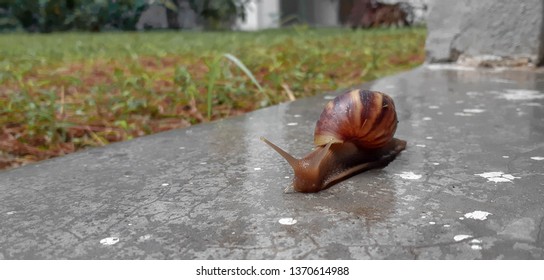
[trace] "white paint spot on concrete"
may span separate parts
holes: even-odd
[[[424,117],[423,120],[425,121],[429,121],[433,119],[430,117]]]
[[[437,115],[443,115],[443,112],[439,111],[438,113],[437,111]]]
[[[200,164],[202,165],[206,165],[208,163],[206,162],[201,162]]]
[[[459,217],[459,220],[464,220],[464,217]]]
[[[278,222],[283,225],[293,225],[297,223],[297,220],[292,218],[280,218]]]
[[[295,114],[294,117],[297,118],[301,117],[301,115],[299,114]]]
[[[486,217],[493,214],[490,213],[485,211],[481,211],[477,210],[478,211],[469,212],[471,213],[467,213],[463,216],[466,218],[478,220],[485,220],[488,218]]]
[[[511,175],[507,174],[503,175],[503,177],[499,177],[487,179],[496,183],[503,182],[512,182],[512,180],[516,178],[521,178],[519,177],[515,177]]]
[[[284,178],[289,179],[290,177],[289,176],[285,176]]]
[[[544,157],[536,156],[535,157],[531,157],[532,160],[540,161],[544,160]]]
[[[287,123],[288,126],[296,126],[299,124],[296,122],[290,122],[292,123]]]
[[[164,187],[169,186],[169,183],[164,183],[160,185]]]
[[[491,177],[493,178],[489,178],[488,180],[496,183],[506,182],[510,182],[512,181],[506,178],[498,177]]]
[[[539,91],[532,90],[518,89],[509,89],[505,91],[507,92],[501,92],[501,98],[512,101],[520,101],[538,99],[544,99],[544,93],[543,93]]]
[[[179,147],[180,150],[184,150],[186,148],[184,147]]]
[[[434,138],[431,136],[427,136],[426,138],[427,140],[431,140]]]
[[[395,174],[397,175],[404,179],[413,180],[421,179],[422,175],[416,174],[410,171],[411,172],[403,172],[400,174]]]
[[[487,179],[488,181],[497,183],[508,182],[512,182],[512,180],[522,178],[520,177],[516,177],[510,174],[506,174],[502,172],[484,172],[486,173],[476,174],[474,175],[480,176]]]
[[[145,234],[147,235],[140,236],[138,239],[138,241],[145,241],[150,239],[151,238],[151,234]]]
[[[482,248],[482,241],[478,239],[474,239],[470,241],[469,244],[471,247],[471,249],[476,250],[482,250],[483,246]]]
[[[501,156],[504,158],[509,158],[509,156]]]
[[[262,170],[260,167],[255,167],[254,170],[257,171]]]
[[[335,96],[329,95],[325,95],[323,98],[326,100],[332,100],[336,97]]]
[[[7,214],[5,215],[12,215],[16,213],[16,211],[10,211],[5,213]]]
[[[101,244],[106,246],[110,246],[115,244],[119,242],[119,237],[108,237],[101,240],[100,241]]]
[[[458,235],[457,235],[452,238],[456,241],[460,241],[465,240],[473,237],[471,235],[467,235],[462,234]]]
[[[448,228],[451,226],[448,224],[444,224],[443,227]]]
[[[435,222],[431,221],[430,220],[429,224],[433,225],[437,224]]]
[[[431,163],[436,166],[437,166],[441,163],[436,162]]]
[[[461,112],[457,112],[453,114],[456,116],[473,116],[473,114],[469,113]]]
[[[424,144],[416,144],[417,147],[422,147],[423,148],[427,146]]]
[[[463,109],[463,112],[466,113],[473,113],[477,114],[485,112],[487,110],[482,109],[478,109],[477,108],[473,109]]]
[[[427,108],[431,109],[439,109],[440,107],[436,105],[432,105]]]

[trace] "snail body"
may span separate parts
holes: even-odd
[[[391,97],[381,92],[364,90],[353,90],[345,93],[328,102],[316,125],[314,136],[315,149],[303,158],[297,159],[266,139],[260,138],[278,153],[290,164],[294,171],[294,179],[291,187],[297,192],[316,192],[325,189],[342,180],[366,170],[387,165],[391,161],[406,147],[406,142],[393,137],[397,127],[398,122],[394,103]]]

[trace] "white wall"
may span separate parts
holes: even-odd
[[[238,18],[236,26],[240,30],[245,30],[247,31],[264,29],[271,28],[275,28],[279,26],[279,22],[280,10],[279,0],[250,0],[246,7],[246,19],[243,21]]]

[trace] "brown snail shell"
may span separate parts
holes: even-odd
[[[317,122],[314,135],[314,144],[317,146],[325,145],[330,142],[335,143],[351,142],[360,147],[367,148],[377,148],[385,146],[393,137],[397,127],[397,117],[394,103],[391,97],[381,92],[365,90],[352,90],[335,98],[334,100],[328,102],[319,119]]]
[[[391,161],[406,147],[406,141],[400,140],[393,137],[397,127],[397,117],[394,103],[391,97],[381,92],[364,90],[351,90],[337,97],[328,103],[317,122],[314,135],[315,150],[310,153],[302,159],[297,159],[264,138],[260,138],[279,153],[292,167],[295,173],[292,186],[295,191],[304,192],[316,192],[327,188],[335,183],[366,170],[387,165]]]

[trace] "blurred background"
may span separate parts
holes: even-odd
[[[68,0],[0,0],[0,169],[6,169],[66,154],[89,147],[101,146],[154,133],[238,115],[267,106],[355,86],[377,78],[407,70],[422,64],[425,58],[426,18],[429,2],[424,0],[386,1],[362,0]]]
[[[50,0],[1,0],[0,5],[0,31],[12,31],[45,32],[75,30],[88,31],[115,30],[171,29],[210,29],[255,30],[279,27],[302,23],[318,27],[326,27],[348,25],[368,28],[383,25],[400,24],[407,25],[424,23],[428,5],[431,0],[406,0],[402,1],[390,0],[224,0]]]

